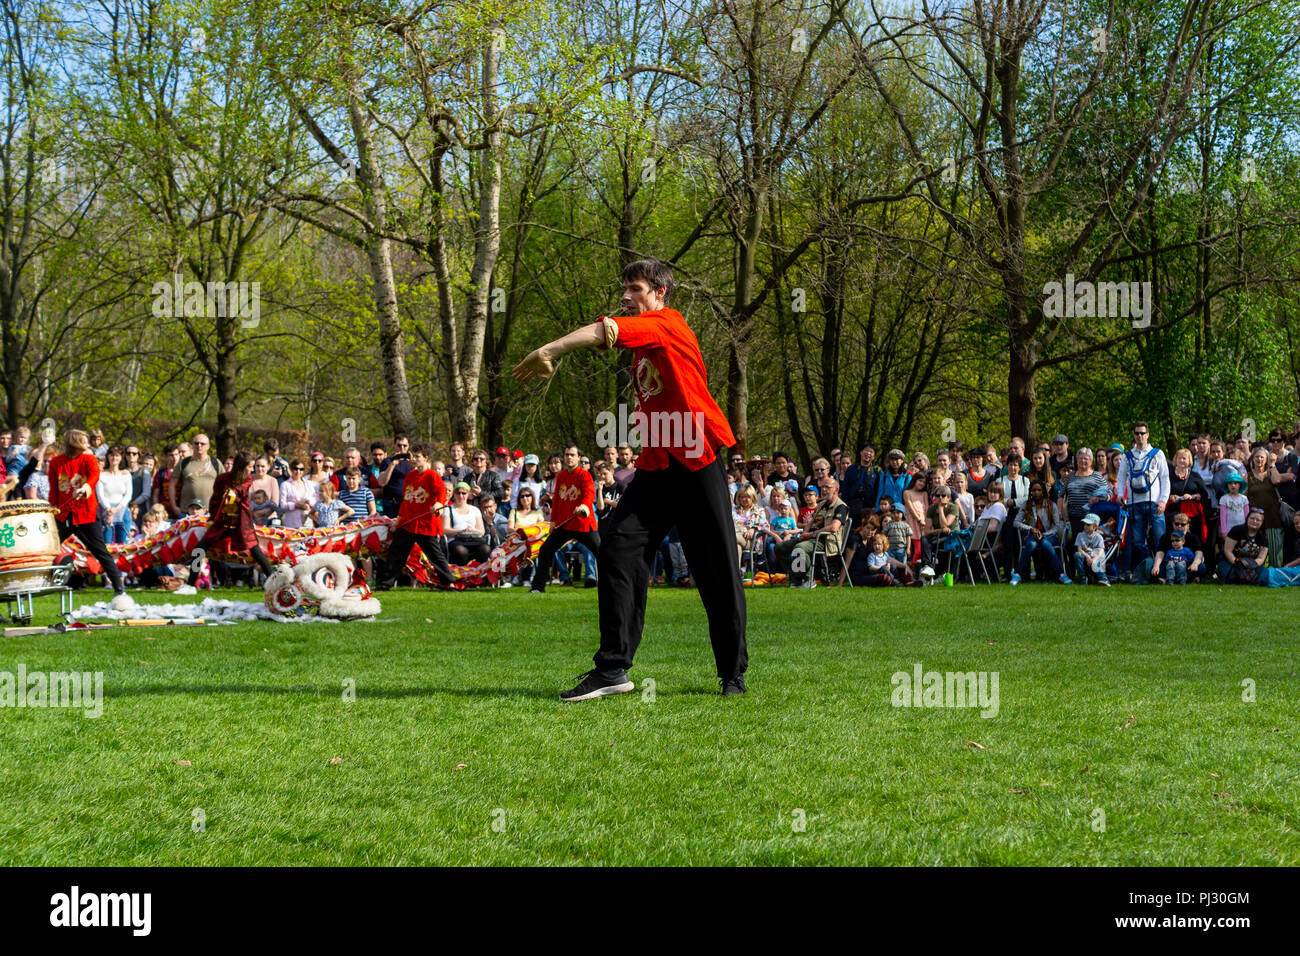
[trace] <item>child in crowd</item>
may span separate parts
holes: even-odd
[[[782,499],[778,515],[770,521],[770,534],[765,537],[765,552],[769,569],[776,568],[775,546],[777,542],[786,540],[797,535],[799,531],[796,515],[792,504],[787,500]]]
[[[1249,508],[1249,500],[1241,491],[1245,480],[1234,470],[1224,481],[1225,494],[1219,498],[1219,529],[1221,537],[1227,537],[1231,530],[1245,523]]]
[[[251,511],[254,524],[258,526],[267,526],[272,524],[274,520],[278,521],[278,509],[270,502],[269,497],[265,489],[257,489],[252,492],[251,499]]]
[[[890,557],[900,564],[906,565],[911,544],[911,529],[906,521],[901,507],[890,503],[889,519],[882,527],[882,532],[888,541],[888,553]],[[882,498],[880,512],[883,516],[885,499]]]
[[[788,497],[783,486],[779,485],[775,485],[770,488],[769,499],[767,505],[768,516],[770,522],[775,521],[782,513],[782,505],[787,502]]]
[[[319,495],[318,500],[311,512],[311,517],[315,526],[320,528],[337,526],[344,519],[354,514],[353,509],[339,501],[332,481],[326,480],[319,483]]]
[[[802,498],[803,504],[799,511],[797,520],[800,527],[806,531],[811,529],[811,523],[817,507],[818,496],[816,488],[810,485],[802,490]]]
[[[1077,534],[1074,542],[1076,550],[1074,559],[1077,575],[1080,581],[1086,583],[1090,574],[1096,578],[1097,585],[1110,587],[1104,563],[1105,541],[1099,530],[1100,520],[1096,514],[1088,513],[1082,518],[1083,530]]]
[[[1185,545],[1185,533],[1176,529],[1170,533],[1170,550],[1165,553],[1165,559],[1160,580],[1165,584],[1182,585],[1187,584],[1188,566],[1195,560],[1195,553]]]
[[[202,499],[195,498],[187,505],[187,515],[192,516],[205,514],[207,509],[207,503]]]
[[[977,520],[974,497],[968,490],[968,476],[963,472],[957,471],[952,473],[950,481],[953,492],[953,500],[958,506],[961,512],[961,521],[960,526],[964,528],[973,526]]]
[[[352,513],[343,519],[344,524],[354,523],[362,518],[376,514],[376,505],[374,496],[370,488],[362,486],[362,473],[358,467],[352,466],[345,471],[345,487],[341,490],[339,498],[342,504],[350,509]]]
[[[890,572],[891,560],[887,552],[888,540],[883,534],[873,535],[869,540],[871,551],[867,558],[867,570],[863,582],[866,586],[879,587],[893,586],[896,582]]]

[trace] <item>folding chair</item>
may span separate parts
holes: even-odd
[[[751,582],[758,569],[758,562],[760,558],[766,563],[766,553],[765,542],[768,537],[772,537],[771,532],[761,528],[755,528],[750,544],[742,550],[741,559],[741,566],[742,580],[746,583]],[[747,575],[745,570],[747,562],[749,569]],[[767,572],[771,573],[774,569],[768,567]]]
[[[818,560],[820,557],[827,584],[832,583],[830,568],[830,561],[837,558],[840,569],[840,577],[850,587],[854,586],[848,576],[848,570],[844,555],[849,531],[849,522],[842,522],[839,532],[821,531],[814,540],[814,551],[812,557],[811,573],[815,578]],[[838,551],[834,554],[827,554],[826,546],[832,538],[836,541]]]
[[[974,553],[979,562],[987,583],[1001,582],[1001,576],[997,561],[996,548],[1006,527],[1005,522],[1000,523],[998,528],[990,537],[989,530],[990,518],[981,518],[976,524],[969,550]],[[991,565],[992,575],[988,572]]]

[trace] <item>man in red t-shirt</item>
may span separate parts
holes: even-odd
[[[724,695],[744,694],[747,662],[745,597],[741,583],[725,466],[716,449],[735,444],[734,434],[707,388],[707,375],[696,336],[678,312],[665,306],[674,286],[670,265],[654,258],[630,263],[622,272],[624,317],[606,317],[530,353],[513,371],[519,381],[552,375],[556,358],[581,347],[631,349],[637,404],[633,427],[643,438],[634,478],[601,530],[599,593],[601,647],[594,657],[595,666],[576,687],[559,695],[565,701],[577,701],[634,690],[626,672],[641,639],[652,556],[674,524],[706,610],[717,671]]]
[[[418,443],[410,450],[410,470],[406,472],[401,503],[397,516],[398,524],[391,540],[375,590],[390,590],[403,570],[412,549],[418,543],[444,583],[451,584],[455,580],[448,562],[445,544],[442,538],[441,512],[447,500],[446,488],[440,476],[431,467],[428,445]]]
[[[557,474],[553,493],[550,520],[551,529],[539,553],[530,593],[543,593],[557,551],[570,541],[576,541],[594,554],[600,551],[600,537],[597,531],[597,519],[594,513],[595,487],[591,473],[580,465],[581,453],[577,445],[569,445],[564,449],[562,470]],[[584,584],[588,587],[596,587],[598,582],[589,577]]]
[[[61,541],[75,535],[99,563],[112,584],[114,592],[113,607],[120,609],[133,603],[126,593],[120,570],[105,545],[102,526],[99,522],[96,489],[100,474],[98,460],[90,453],[87,433],[79,429],[69,429],[64,436],[65,453],[53,456],[48,465],[48,474],[50,501],[56,512],[56,521]]]

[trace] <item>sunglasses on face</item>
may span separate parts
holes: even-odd
[[[296,472],[300,472],[305,471],[305,467],[300,465],[292,466],[292,471]]]

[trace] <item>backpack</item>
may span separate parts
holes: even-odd
[[[1132,491],[1139,494],[1144,494],[1150,492],[1152,479],[1150,473],[1158,449],[1152,447],[1139,466],[1131,449],[1124,454],[1129,466],[1129,481]]]

